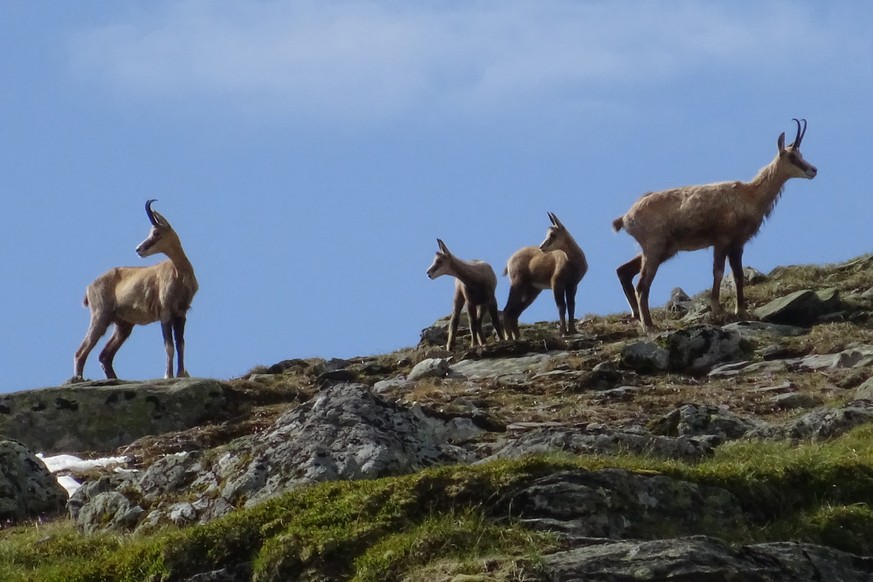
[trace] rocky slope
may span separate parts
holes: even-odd
[[[853,531],[873,524],[873,431],[865,432],[873,416],[873,254],[838,265],[783,267],[765,276],[750,269],[746,276],[754,321],[713,320],[702,300],[679,293],[656,316],[664,332],[646,339],[626,316],[588,317],[573,337],[559,338],[552,322],[525,327],[524,340],[451,353],[444,351],[445,321],[423,331],[420,346],[386,355],[344,360],[286,360],[230,381],[194,379],[140,383],[109,381],[0,395],[0,480],[0,521],[26,524],[60,514],[39,548],[22,550],[32,526],[7,527],[0,535],[0,558],[14,554],[21,565],[0,566],[2,579],[49,579],[72,572],[51,561],[63,545],[97,544],[105,557],[104,566],[76,565],[79,579],[230,580],[264,579],[553,580],[723,580],[872,579],[873,539]],[[82,485],[69,499],[32,452],[125,457],[114,467],[71,472]],[[354,517],[324,524],[346,513],[346,495],[356,499]],[[248,542],[230,541],[248,530]]]

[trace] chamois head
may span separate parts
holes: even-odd
[[[427,275],[430,279],[434,279],[438,277],[449,273],[450,265],[451,253],[443,241],[438,238],[437,241],[439,249],[436,253],[432,264],[427,271]]]
[[[558,248],[560,242],[568,233],[566,228],[554,213],[548,211],[548,216],[553,225],[547,228],[546,238],[538,247],[544,252]]]
[[[154,254],[163,253],[168,249],[178,247],[180,243],[178,237],[168,221],[162,215],[156,211],[152,210],[151,206],[156,200],[152,199],[147,201],[145,205],[146,212],[152,225],[151,230],[147,238],[136,247],[137,254],[142,257],[146,257]]]
[[[804,160],[799,148],[806,131],[807,123],[805,119],[800,120],[793,118],[797,125],[797,132],[793,143],[785,148],[785,132],[781,133],[777,141],[779,161],[779,164],[790,177],[796,177],[812,179],[817,175],[817,168]]]

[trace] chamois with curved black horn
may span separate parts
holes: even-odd
[[[160,320],[166,353],[165,378],[173,378],[174,350],[178,355],[176,377],[188,376],[184,363],[184,335],[186,316],[198,287],[193,268],[182,247],[179,237],[166,219],[151,207],[155,200],[148,200],[144,206],[152,227],[147,238],[135,248],[140,258],[162,253],[169,259],[154,265],[142,267],[116,267],[97,278],[86,289],[84,305],[90,308],[91,317],[88,331],[74,358],[74,373],[71,383],[84,381],[83,373],[86,359],[96,343],[105,333],[110,325],[115,325],[113,333],[100,354],[99,360],[107,378],[117,378],[113,365],[114,356],[131,333],[134,325],[144,325]]]
[[[792,178],[814,179],[818,169],[803,159],[799,148],[806,132],[806,120],[794,119],[798,127],[794,141],[786,147],[784,131],[777,138],[777,156],[749,182],[734,181],[688,186],[645,194],[622,216],[612,222],[616,233],[623,228],[641,245],[641,254],[617,268],[617,274],[634,317],[640,321],[644,334],[655,330],[649,308],[649,290],[659,266],[678,252],[714,247],[713,284],[710,296],[713,315],[720,315],[719,293],[726,257],[729,262],[736,286],[736,315],[745,316],[744,282],[742,259],[744,246],[760,229],[764,220],[773,210],[787,181]],[[632,280],[638,273],[640,277],[635,289]]]

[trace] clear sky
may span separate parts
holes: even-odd
[[[154,264],[159,258],[140,259],[133,250],[149,233],[143,202],[151,197],[179,234],[200,282],[187,327],[187,366],[192,375],[231,378],[256,366],[296,357],[350,357],[384,352],[417,343],[420,330],[450,311],[452,280],[425,277],[440,236],[459,257],[487,259],[499,274],[514,250],[543,240],[550,210],[559,216],[589,256],[590,269],[576,297],[581,316],[627,310],[614,270],[638,251],[632,237],[611,231],[611,222],[647,191],[696,183],[751,178],[775,156],[778,133],[794,136],[793,116],[810,120],[802,153],[820,172],[814,180],[792,180],[761,233],[746,247],[745,262],[765,272],[780,264],[836,262],[873,250],[870,156],[873,80],[873,3],[859,1],[610,2],[577,0],[361,1],[116,0],[84,2],[0,2],[0,181],[3,199],[0,392],[59,384],[72,376],[72,358],[90,319],[81,302],[87,283],[113,266]],[[115,360],[122,378],[138,379],[162,376],[165,360],[159,324],[137,328]],[[676,285],[693,294],[711,285],[711,251],[681,254],[658,271],[651,304],[661,305]],[[557,319],[554,301],[547,292],[521,317],[523,322]],[[86,364],[86,377],[100,378],[99,343]],[[503,307],[509,284],[500,276],[497,299]]]

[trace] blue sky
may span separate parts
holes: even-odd
[[[499,274],[515,249],[542,241],[550,210],[558,215],[587,253],[591,268],[576,297],[580,314],[605,314],[627,310],[613,269],[637,253],[630,236],[611,232],[610,223],[645,192],[679,185],[750,178],[774,157],[780,131],[793,138],[793,116],[810,120],[802,153],[820,172],[813,181],[792,180],[762,232],[746,247],[745,262],[765,272],[780,264],[836,262],[873,250],[868,152],[873,84],[873,7],[867,2],[766,1],[708,2],[493,1],[443,2],[359,1],[259,2],[182,0],[69,3],[0,2],[0,167],[5,223],[0,233],[3,260],[0,392],[59,384],[72,375],[72,357],[88,326],[88,311],[80,305],[86,284],[112,266],[153,264],[133,252],[149,231],[142,203],[149,197],[176,228],[201,283],[187,327],[187,366],[192,375],[231,378],[259,365],[295,357],[353,357],[414,345],[421,329],[449,311],[453,283],[424,276],[440,236],[459,257],[487,259]],[[165,359],[159,327],[138,327],[116,358],[116,371],[126,379],[160,377]],[[663,304],[674,286],[696,293],[711,284],[711,253],[703,251],[679,255],[658,272],[651,304]],[[546,293],[521,317],[523,322],[557,319],[554,301]],[[86,365],[86,377],[103,377],[96,358],[101,342]],[[501,277],[497,300],[503,306],[509,286]]]

